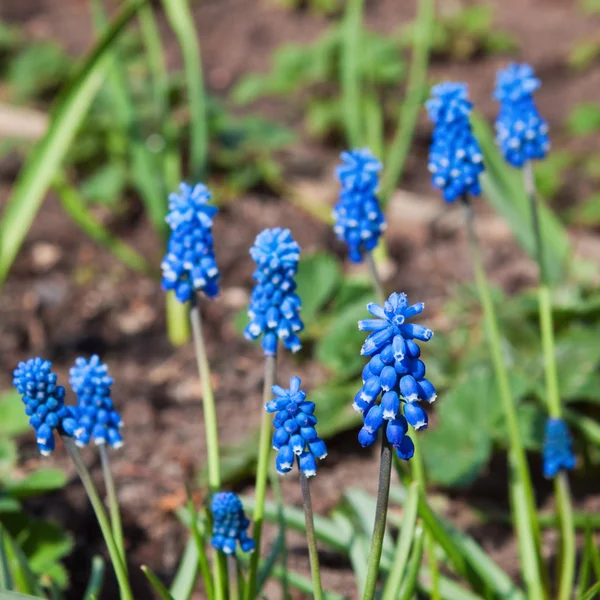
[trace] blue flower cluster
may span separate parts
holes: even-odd
[[[427,414],[418,401],[432,403],[436,398],[435,387],[425,378],[426,370],[425,365],[420,359],[420,348],[416,340],[426,342],[432,338],[433,332],[424,326],[408,322],[409,319],[421,313],[425,307],[423,303],[409,305],[406,294],[392,293],[383,306],[373,303],[367,305],[368,311],[375,317],[359,321],[359,329],[371,332],[362,347],[361,354],[369,356],[370,360],[363,370],[363,386],[356,395],[353,406],[363,417],[363,426],[358,435],[359,441],[363,447],[371,446],[377,439],[378,432],[387,420],[386,433],[388,441],[395,447],[398,458],[408,460],[414,455],[414,445],[407,433],[409,424],[416,430],[425,429],[428,423]],[[376,402],[381,393],[381,403]]]
[[[572,440],[569,431],[568,426],[564,420],[560,419],[549,418],[546,423],[545,436],[543,454],[543,472],[545,477],[550,478],[554,478],[560,470],[572,470],[575,466],[575,458],[572,446]]]
[[[428,168],[432,175],[432,186],[441,189],[445,200],[451,202],[465,194],[479,195],[481,191],[479,177],[484,170],[482,153],[478,143],[472,133],[469,117],[473,106],[467,97],[467,85],[462,83],[447,82],[434,86],[431,91],[432,97],[425,104],[434,127],[433,136],[429,154]]]
[[[377,245],[380,236],[386,225],[385,219],[375,195],[379,182],[379,172],[383,165],[373,156],[368,148],[346,151],[341,154],[342,164],[336,168],[336,175],[341,185],[339,200],[334,209],[333,214],[335,221],[334,230],[340,240],[345,241],[348,246],[350,259],[355,262],[363,262],[363,253],[373,250]]]
[[[36,432],[37,444],[42,455],[47,456],[55,449],[54,430],[60,435],[73,436],[77,425],[76,414],[74,408],[64,405],[65,388],[57,384],[57,375],[51,372],[52,363],[38,357],[20,363],[13,373],[13,384],[21,396],[25,406],[26,414],[30,417],[29,422]]]
[[[518,168],[522,167],[527,161],[545,158],[550,148],[547,123],[539,114],[532,93],[539,88],[542,83],[535,76],[533,68],[527,64],[518,64],[512,63],[505,69],[498,71],[494,97],[500,104],[500,110],[495,125],[497,142],[507,162]]]
[[[102,363],[97,355],[93,355],[88,361],[82,357],[76,359],[75,364],[70,371],[70,384],[77,397],[77,406],[78,422],[75,434],[76,444],[81,447],[87,445],[92,438],[96,445],[108,443],[114,448],[120,448],[123,444],[123,440],[119,430],[123,425],[121,418],[114,407],[111,398],[111,390],[113,379],[108,374],[108,366]]]
[[[253,276],[257,283],[252,291],[248,314],[250,321],[245,329],[244,336],[249,340],[254,340],[263,335],[262,344],[265,355],[276,355],[278,338],[292,353],[297,351],[302,347],[298,334],[304,327],[299,315],[301,300],[294,292],[296,288],[294,278],[297,272],[300,253],[300,246],[292,239],[289,229],[277,228],[263,230],[257,237],[250,253],[257,266]]]
[[[234,554],[236,547],[238,541],[243,552],[252,552],[255,548],[255,541],[248,536],[246,531],[250,523],[244,513],[242,504],[237,495],[231,492],[219,492],[214,495],[212,500],[211,509],[213,516],[213,534],[211,540],[212,547],[227,554]]]
[[[299,469],[308,477],[316,475],[317,468],[315,459],[324,459],[327,455],[327,449],[324,441],[318,438],[316,430],[317,419],[314,415],[315,403],[306,400],[306,393],[300,389],[301,381],[298,377],[291,377],[290,382],[290,389],[284,389],[278,385],[272,386],[272,392],[277,396],[264,407],[270,413],[276,413],[273,424],[275,428],[273,439],[273,448],[279,451],[276,460],[276,467],[279,473],[285,474],[291,471],[297,455]]]
[[[180,302],[186,302],[191,298],[194,292],[202,290],[208,297],[215,297],[219,291],[219,271],[215,259],[211,229],[217,208],[208,204],[211,196],[207,187],[200,183],[192,187],[186,183],[180,183],[179,193],[172,193],[169,197],[169,212],[166,219],[172,230],[168,244],[167,253],[161,265],[162,271],[162,286],[164,290],[174,290],[177,298]]]

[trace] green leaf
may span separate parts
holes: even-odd
[[[10,437],[19,435],[25,432],[29,429],[29,418],[25,413],[24,406],[17,391],[10,391],[0,396],[0,436],[5,436]]]
[[[87,58],[71,82],[62,92],[57,101],[47,133],[31,152],[15,183],[0,222],[0,284],[4,281],[47,191],[69,148],[93,100],[101,86],[110,62],[109,51],[145,0],[133,2],[122,11]]]
[[[80,191],[81,195],[93,203],[97,203],[113,207],[121,201],[123,192],[127,182],[127,170],[124,164],[117,162],[113,162],[102,165],[82,181],[80,187]]]
[[[417,528],[414,535],[413,548],[407,568],[407,572],[402,584],[398,598],[401,600],[409,600],[414,597],[414,593],[417,582],[419,571],[421,566],[423,550],[425,534],[423,528]]]
[[[164,585],[156,575],[147,566],[143,565],[141,569],[159,596],[163,600],[175,600]]]
[[[357,592],[357,597],[363,597],[366,584],[370,548],[369,537],[361,532],[355,531],[351,538],[350,544],[347,549],[347,553],[351,563],[353,572],[356,580]],[[337,510],[332,513],[332,521],[336,527],[354,530],[353,522],[344,514],[341,511]]]
[[[53,468],[39,469],[20,480],[16,481],[9,481],[6,485],[6,490],[14,497],[21,499],[39,495],[62,488],[67,483],[68,479],[64,471]]]
[[[3,590],[0,589],[0,600],[47,600],[42,596],[34,596],[20,593],[11,591]]]
[[[5,527],[0,522],[0,529],[3,533],[4,547],[10,570],[14,581],[15,587],[25,593],[35,594],[43,597],[43,591],[37,581],[37,578],[33,572],[23,551],[7,531]]]
[[[0,590],[13,590],[13,581],[9,566],[9,563],[5,547],[4,539],[5,531],[0,527]]]
[[[600,104],[587,102],[579,104],[573,108],[568,117],[567,126],[569,130],[573,135],[582,136],[591,134],[600,130]]]
[[[568,65],[575,69],[584,70],[592,66],[592,65],[600,55],[600,44],[598,39],[593,38],[579,41],[574,45],[569,53],[568,60]]]
[[[368,316],[364,302],[361,302],[348,307],[337,315],[330,325],[326,333],[317,345],[316,354],[319,361],[330,370],[338,378],[348,378],[361,372],[365,362],[359,351],[365,339],[365,333],[358,330],[358,321]]]
[[[99,600],[102,590],[104,580],[105,566],[104,560],[101,556],[95,555],[92,560],[91,572],[87,587],[84,593],[82,600]]]
[[[531,220],[530,203],[523,186],[522,173],[506,165],[495,143],[493,134],[488,124],[478,114],[473,114],[471,119],[475,133],[482,149],[486,170],[482,178],[482,184],[486,198],[508,223],[516,238],[530,256],[535,258],[536,246]],[[541,234],[544,241],[544,253],[546,272],[551,281],[555,282],[561,279],[570,258],[570,243],[565,229],[553,213],[543,203],[538,204]]]
[[[52,565],[66,556],[70,553],[73,547],[73,539],[57,524],[47,521],[35,519],[30,519],[26,530],[27,536],[21,543],[21,547],[23,551],[28,558],[29,565],[32,571],[39,574],[45,574]],[[24,537],[21,532],[20,537]]]
[[[569,213],[569,218],[570,222],[591,227],[596,227],[600,222],[600,192],[596,192],[585,199]]]
[[[592,586],[585,594],[582,599],[583,600],[595,600],[598,596],[600,593],[600,582],[598,582]]]
[[[174,600],[189,600],[196,584],[199,568],[199,564],[198,560],[199,556],[197,546],[193,537],[190,537],[187,542],[170,590],[170,594]]]
[[[433,481],[445,485],[466,485],[473,481],[490,458],[492,448],[490,432],[493,421],[493,398],[495,398],[495,383],[491,374],[487,371],[474,374],[445,394],[437,411],[438,425],[422,437],[423,453],[430,477]],[[465,415],[469,415],[467,426],[465,422]],[[447,451],[452,447],[452,452]]]
[[[307,323],[311,321],[330,299],[340,282],[341,276],[341,270],[337,261],[331,254],[319,252],[301,258],[296,279],[297,288],[296,292],[302,300],[302,318]]]

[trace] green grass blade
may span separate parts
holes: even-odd
[[[196,32],[192,13],[189,8],[187,0],[162,0],[163,8],[178,39],[184,62],[185,75],[188,93],[188,102],[191,121],[190,134],[191,160],[190,175],[192,180],[196,181],[205,177],[208,148],[208,137],[206,117],[206,102],[203,78],[200,45]]]
[[[414,30],[412,60],[405,98],[401,108],[393,139],[385,156],[385,168],[382,176],[381,191],[381,198],[383,206],[387,204],[402,175],[407,156],[410,149],[422,103],[423,93],[427,83],[427,72],[435,18],[435,11],[434,0],[419,0],[419,8]]]
[[[170,594],[174,600],[189,600],[192,594],[197,580],[199,569],[199,556],[196,542],[191,536],[186,545],[173,582],[170,589]]]
[[[285,576],[288,577],[289,585],[311,597],[313,593],[313,586],[311,580],[293,571],[288,571],[284,573],[284,570],[278,565],[276,565],[273,570],[273,576],[279,579]],[[324,600],[345,600],[347,599],[343,596],[333,592],[328,592],[324,590],[323,595]]]
[[[205,541],[203,533],[198,526],[198,516],[195,510],[191,495],[188,490],[188,497],[187,506],[193,538],[195,542],[198,555],[198,563],[205,587],[206,595],[208,600],[214,599],[214,592],[212,578],[205,550]]]
[[[409,600],[413,598],[418,579],[422,559],[425,534],[423,529],[419,528],[415,533],[413,544],[413,549],[407,567],[407,571],[398,596],[399,600]]]
[[[341,73],[342,103],[348,144],[353,147],[358,147],[363,143],[362,132],[360,91],[361,87],[360,66],[359,56],[362,36],[362,22],[363,0],[347,0],[346,11],[342,26],[343,30],[342,41]]]
[[[384,589],[382,600],[396,600],[399,596],[402,581],[404,580],[404,573],[409,556],[411,545],[413,541],[417,517],[419,494],[419,488],[417,482],[413,482],[409,487],[406,502],[404,503],[403,524],[401,532],[398,538],[392,561],[392,565],[389,576]]]
[[[4,537],[4,530],[0,527],[0,589],[9,590],[13,590],[13,582],[9,566],[9,563],[6,551]]]
[[[589,589],[583,597],[582,600],[593,600],[597,599],[600,595],[600,581],[599,581]]]
[[[102,37],[73,79],[57,99],[48,130],[31,152],[14,185],[0,224],[0,285],[4,282],[21,245],[58,170],[70,146],[72,141],[105,77],[110,61],[110,50],[138,9],[147,0],[139,0],[123,10]]]
[[[499,213],[505,218],[517,240],[531,257],[535,258],[536,247],[531,218],[529,200],[524,190],[521,172],[508,166],[496,146],[491,128],[479,115],[473,114],[471,118],[474,131],[482,149],[486,170],[481,180],[485,196]],[[570,243],[565,229],[553,213],[543,204],[539,204],[539,211],[541,235],[544,242],[544,262],[547,274],[551,282],[557,282],[563,275],[570,257]]]
[[[15,588],[26,594],[34,594],[41,597],[44,596],[43,590],[39,584],[36,576],[31,569],[26,557],[21,548],[17,543],[0,524],[6,557],[13,580],[13,584]]]
[[[0,590],[0,600],[47,600],[42,596],[34,596],[6,590]]]
[[[156,592],[160,596],[161,600],[174,600],[173,596],[169,592],[168,590],[156,575],[147,566],[143,565],[141,569]]]
[[[58,194],[61,205],[67,214],[80,229],[93,240],[104,247],[125,265],[137,272],[145,274],[152,274],[153,270],[149,263],[137,252],[117,237],[112,235],[96,217],[89,211],[79,193],[73,186],[69,184],[64,175],[60,175],[55,179],[54,188]]]
[[[101,594],[104,581],[105,567],[104,559],[100,556],[94,556],[92,560],[91,572],[87,587],[84,593],[82,600],[99,600]]]

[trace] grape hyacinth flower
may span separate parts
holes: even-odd
[[[211,197],[210,192],[206,186],[200,183],[193,186],[183,182],[179,185],[179,193],[172,193],[169,197],[169,211],[166,220],[171,228],[171,233],[168,244],[167,253],[161,265],[162,271],[162,287],[165,291],[174,290],[178,300],[183,303],[189,301],[195,291],[202,291],[211,299],[219,293],[218,281],[220,277],[214,254],[212,231],[213,218],[217,212],[217,207],[208,204]]]
[[[479,195],[481,191],[479,177],[484,170],[482,153],[478,143],[472,133],[469,117],[473,106],[467,97],[467,85],[463,83],[446,82],[435,86],[431,89],[432,97],[425,103],[429,116],[434,125],[433,137],[429,155],[428,167],[432,175],[432,184],[441,190],[446,201],[451,202],[465,194]]]
[[[319,438],[316,431],[317,418],[314,416],[315,404],[306,400],[306,393],[300,389],[301,381],[299,377],[291,377],[289,390],[276,385],[271,388],[276,397],[265,405],[265,409],[270,413],[276,413],[273,423],[275,430],[273,437],[273,448],[278,451],[276,462],[277,471],[281,474],[288,474],[292,469],[297,456],[298,468],[307,478],[316,475],[317,466],[316,459],[323,460],[327,455],[327,449],[324,441]]]
[[[257,236],[254,246],[249,251],[257,266],[253,276],[257,283],[252,291],[248,315],[251,319],[244,331],[245,338],[252,341],[263,335],[262,344],[265,356],[275,356],[278,339],[282,341],[283,345],[292,352],[296,352],[302,347],[298,334],[304,327],[299,315],[302,300],[294,293],[296,286],[294,278],[297,272],[300,253],[300,247],[293,239],[289,230],[278,228],[266,229]]]
[[[111,397],[111,388],[114,380],[108,374],[108,366],[102,363],[97,355],[93,355],[88,361],[82,357],[77,358],[74,365],[70,370],[70,382],[72,390],[77,395],[78,422],[74,440],[79,447],[85,447],[92,439],[97,446],[107,443],[114,448],[119,448],[124,444],[120,431],[123,425],[121,418],[115,409]]]
[[[532,93],[540,87],[541,83],[535,76],[533,68],[529,65],[512,63],[507,68],[497,71],[496,86],[493,96],[500,104],[500,110],[495,124],[496,132],[496,141],[507,162],[518,168],[523,167],[530,160],[545,158],[550,148],[547,122],[540,116]]]
[[[246,531],[250,523],[244,513],[242,503],[236,494],[231,492],[219,492],[214,495],[211,504],[211,509],[213,516],[213,533],[210,544],[217,550],[229,555],[235,552],[237,541],[241,548],[244,552],[253,552],[256,543],[248,535]]]
[[[575,457],[572,446],[572,441],[567,424],[563,419],[549,418],[546,423],[545,438],[543,452],[543,473],[546,478],[554,478],[560,470],[572,470],[575,466]]]
[[[373,250],[377,245],[380,235],[387,225],[375,194],[379,184],[379,172],[382,167],[381,163],[374,157],[368,148],[342,152],[341,156],[342,162],[336,169],[336,175],[341,185],[339,200],[334,209],[333,214],[335,221],[334,230],[340,240],[344,241],[348,246],[350,259],[354,262],[362,262],[364,253]]]
[[[361,354],[369,356],[370,360],[363,370],[363,386],[356,395],[353,406],[363,417],[363,426],[358,435],[359,441],[364,448],[375,443],[379,431],[387,420],[386,431],[387,440],[395,447],[398,458],[409,460],[414,455],[414,444],[407,434],[409,423],[416,431],[427,428],[429,418],[419,402],[432,403],[436,398],[435,388],[425,376],[426,372],[425,364],[420,359],[420,348],[416,340],[426,342],[432,338],[433,332],[424,326],[408,322],[409,319],[421,313],[425,307],[423,303],[409,305],[406,294],[392,293],[382,307],[374,302],[367,305],[367,310],[375,317],[359,321],[359,329],[371,332],[362,347]],[[381,394],[381,402],[376,403]]]
[[[64,405],[65,388],[57,384],[57,375],[51,372],[52,364],[48,361],[38,357],[20,363],[14,371],[13,378],[13,384],[22,397],[26,413],[30,417],[29,423],[35,430],[38,447],[42,455],[49,456],[55,447],[54,430],[63,436],[73,437],[77,424],[77,415],[74,407]]]

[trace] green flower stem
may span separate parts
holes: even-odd
[[[65,447],[73,462],[87,494],[97,519],[109,553],[118,582],[122,600],[135,600],[130,587],[125,560],[122,559],[112,533],[108,518],[104,509],[102,501],[96,489],[89,472],[72,438],[63,435],[63,440]]]
[[[316,536],[315,531],[312,505],[309,481],[304,473],[300,472],[299,478],[303,499],[306,527],[306,532],[308,544],[311,572],[313,587],[313,597],[317,600],[322,600],[323,596],[320,573],[320,569]]]
[[[375,519],[374,527],[368,564],[364,595],[362,600],[373,600],[375,596],[378,577],[380,570],[380,562],[386,526],[389,496],[392,461],[392,447],[388,440],[384,432],[382,432],[382,442],[380,462],[379,480],[377,496]]]
[[[196,297],[192,295],[190,316],[198,370],[202,388],[207,450],[208,470],[208,481],[210,490],[213,494],[220,489],[220,475],[219,452],[217,422],[214,396],[211,383],[211,375],[202,330],[200,313]]]
[[[123,531],[116,488],[111,468],[111,464],[106,443],[98,446],[100,456],[108,503],[112,530],[115,541],[120,553],[121,558],[125,563],[125,551]]]
[[[378,302],[382,304],[385,302],[386,298],[384,287],[378,272],[372,252],[366,252],[365,255],[365,261],[367,265],[372,282],[374,290],[376,294]]]
[[[511,485],[522,485],[527,514],[525,519],[516,519],[519,538],[532,537],[526,544],[521,543],[520,548],[526,547],[535,548],[536,553],[535,568],[532,573],[523,573],[529,589],[530,599],[545,598],[542,581],[540,549],[541,537],[532,485],[525,453],[520,435],[517,413],[510,386],[508,374],[501,347],[501,339],[496,314],[483,264],[478,241],[474,226],[474,216],[469,196],[465,194],[461,203],[464,209],[466,225],[477,288],[484,314],[484,319],[496,381],[509,435],[509,462],[515,466],[516,483],[511,481]]]
[[[236,557],[234,553],[227,555],[227,565],[229,588],[229,600],[240,600],[239,588],[238,573],[237,561]]]
[[[523,167],[524,185],[530,201],[532,224],[536,245],[536,255],[538,263],[540,283],[538,291],[539,317],[545,370],[546,392],[549,414],[551,418],[562,419],[562,411],[555,351],[553,317],[549,281],[546,273],[536,190],[532,164],[529,160]],[[574,584],[576,555],[574,522],[572,504],[568,479],[565,473],[561,472],[554,480],[554,487],[560,526],[560,536],[561,540],[559,600],[568,600],[571,596]]]
[[[260,428],[258,458],[255,486],[255,504],[253,514],[254,527],[253,532],[253,537],[256,547],[251,556],[248,583],[246,587],[246,600],[254,600],[256,592],[262,528],[264,517],[264,505],[267,485],[269,461],[271,453],[271,415],[263,408],[272,398],[271,388],[275,384],[276,376],[276,356],[265,356],[265,367],[261,423]]]

